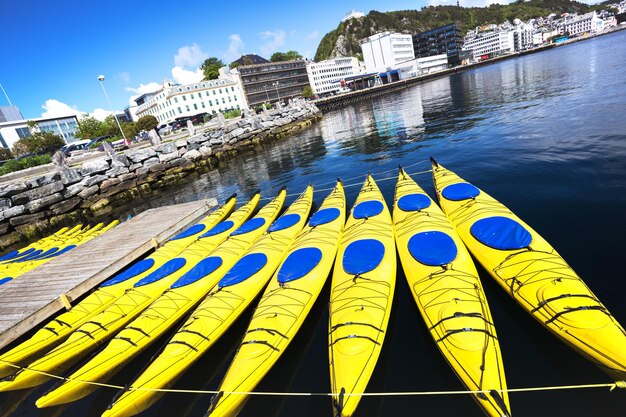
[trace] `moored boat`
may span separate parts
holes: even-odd
[[[623,328],[569,265],[545,239],[502,204],[484,192],[443,167],[433,160],[433,178],[441,207],[472,254],[509,295],[533,317],[558,337],[615,377],[622,379],[626,376],[626,334]]]
[[[231,394],[231,392],[251,392],[279,359],[298,331],[319,295],[330,273],[344,226],[346,213],[346,202],[342,184],[338,182],[336,186],[299,234],[276,273],[272,278],[260,300],[237,352],[219,388],[220,392],[213,399],[207,415],[214,416],[235,416],[245,403],[247,396],[242,394]]]
[[[354,413],[375,367],[384,340],[391,311],[396,279],[396,255],[392,220],[382,195],[372,176],[368,175],[346,223],[336,259],[332,279],[329,312],[329,356],[331,391],[334,395],[332,403],[336,417],[350,416]]]
[[[230,233],[226,239],[213,251],[204,251],[194,244],[181,254],[186,259],[189,266],[182,275],[163,292],[154,298],[152,302],[121,329],[105,347],[77,370],[71,374],[67,381],[61,383],[37,400],[36,405],[40,408],[53,406],[77,400],[96,390],[98,386],[94,384],[86,384],[79,381],[106,382],[135,357],[149,346],[188,313],[223,275],[267,229],[279,213],[284,203],[286,192],[284,188],[252,218]]]
[[[485,391],[472,396],[490,417],[510,416],[510,408],[500,347],[488,304],[474,264],[462,241],[441,210],[411,177],[400,168],[396,186],[393,216],[396,243],[401,263],[413,297],[432,337],[446,360],[469,391]]]

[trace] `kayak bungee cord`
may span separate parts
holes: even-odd
[[[350,393],[297,392],[265,392],[259,391],[243,392],[237,391],[227,392],[216,390],[167,389],[137,388],[128,387],[117,385],[69,378],[40,371],[29,369],[30,371],[38,373],[48,377],[64,381],[70,381],[102,387],[106,388],[171,393],[203,394],[212,395],[220,393],[238,395],[275,396],[295,397],[300,396],[314,396],[337,397],[341,395],[346,396],[376,397],[393,396],[415,396],[438,395],[473,395],[483,393],[488,395],[488,391],[479,390],[433,391],[382,392]],[[584,389],[609,388],[610,393],[617,388],[622,389],[626,389],[626,381],[618,380],[611,383],[568,385],[535,387],[515,388],[509,388],[506,390],[495,390],[502,392],[514,393]],[[20,370],[26,368],[13,364],[7,363],[8,365]]]

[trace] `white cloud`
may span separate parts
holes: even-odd
[[[204,75],[202,70],[198,68],[194,71],[185,69],[179,66],[175,66],[171,71],[174,81],[181,84],[189,84],[201,81]]]
[[[88,116],[93,117],[98,120],[103,121],[107,118],[106,117],[113,114],[110,110],[108,110],[100,108],[95,108]]]
[[[266,41],[262,46],[261,44],[260,50],[263,55],[268,55],[272,53],[277,51],[280,47],[284,45],[286,36],[286,32],[283,30],[269,31],[269,30],[260,33],[262,39]]]
[[[224,59],[226,60],[226,64],[240,57],[243,53],[244,43],[239,34],[231,34],[229,37],[229,46],[227,51],[223,55]]]
[[[204,60],[208,58],[208,55],[202,51],[199,45],[194,43],[190,46],[184,46],[178,49],[178,53],[174,56],[174,60],[175,66],[183,68],[196,68],[202,64]]]
[[[55,99],[47,99],[41,108],[45,110],[40,117],[54,117],[72,115],[81,115],[84,114],[75,107],[77,106],[71,106],[67,104],[61,102]]]
[[[127,72],[122,72],[118,74],[118,76],[125,84],[129,84],[130,82],[130,74]]]
[[[319,32],[316,30],[315,30],[306,35],[305,39],[308,41],[310,41],[314,40],[319,37]]]
[[[155,82],[151,82],[147,84],[140,84],[138,87],[134,88],[126,86],[125,89],[127,92],[131,92],[139,96],[140,95],[154,92],[159,90],[162,86],[161,84]]]

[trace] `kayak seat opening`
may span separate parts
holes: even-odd
[[[458,183],[447,186],[443,189],[442,194],[445,199],[452,201],[460,201],[473,198],[480,194],[480,190],[472,184],[466,183]]]
[[[340,214],[340,210],[337,208],[325,208],[327,209],[322,209],[318,211],[313,215],[309,221],[309,226],[314,227],[328,223],[336,219]]]
[[[190,270],[172,284],[170,288],[173,289],[185,286],[193,283],[203,278],[218,269],[222,264],[222,258],[214,256],[212,257],[205,258],[199,262]]]
[[[286,229],[298,223],[300,219],[300,215],[295,213],[287,214],[282,216],[271,225],[268,229],[269,232],[274,232]]]
[[[171,240],[176,240],[184,238],[195,235],[199,233],[204,230],[206,226],[203,224],[197,224],[188,228],[182,232],[175,236],[170,239]]]
[[[265,224],[265,219],[261,218],[254,218],[247,221],[236,230],[232,232],[230,236],[235,236],[247,233],[255,230],[261,227]]]
[[[282,284],[302,278],[315,268],[318,265],[322,258],[322,252],[319,248],[309,247],[305,247],[292,252],[283,263],[277,275],[277,279],[280,284]]]
[[[414,235],[409,239],[408,246],[409,252],[416,261],[428,266],[443,266],[449,264],[455,259],[458,253],[458,249],[453,239],[445,233],[438,231],[427,231],[418,233]]]
[[[155,263],[154,259],[150,258],[140,261],[108,280],[101,284],[100,287],[105,287],[117,284],[125,281],[131,278],[143,273],[152,267]]]
[[[360,219],[372,217],[377,215],[382,212],[384,207],[382,202],[374,200],[370,201],[365,201],[358,204],[353,210],[353,217],[356,219]]]
[[[476,221],[470,228],[470,232],[474,238],[483,244],[494,249],[503,250],[516,250],[529,247],[532,241],[532,237],[531,233],[515,220],[506,217],[498,216],[493,216]]]
[[[262,253],[253,253],[245,256],[238,261],[224,276],[219,282],[219,288],[235,285],[244,281],[252,276],[262,269],[267,263],[268,259],[266,255]]]
[[[401,210],[406,212],[419,211],[423,209],[427,208],[431,205],[431,201],[429,197],[423,194],[419,193],[415,193],[413,194],[409,194],[402,197],[398,200],[398,206]]]
[[[200,236],[200,238],[204,238],[217,235],[227,231],[229,230],[234,226],[234,222],[230,220],[226,220],[217,224],[216,226],[212,228],[208,231]]]
[[[183,258],[174,258],[165,263],[165,264],[141,280],[134,284],[134,287],[140,287],[157,281],[172,274],[181,268],[186,264],[186,260]]]
[[[382,242],[375,239],[363,239],[350,243],[344,252],[342,262],[343,267],[346,272],[352,275],[361,275],[373,270],[381,263],[385,253],[385,248]]]

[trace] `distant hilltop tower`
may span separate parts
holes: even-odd
[[[341,21],[341,22],[345,22],[351,19],[364,17],[366,15],[362,12],[354,10],[353,10],[348,13],[345,16]]]
[[[460,7],[460,0],[457,0],[457,7],[461,8]]]

